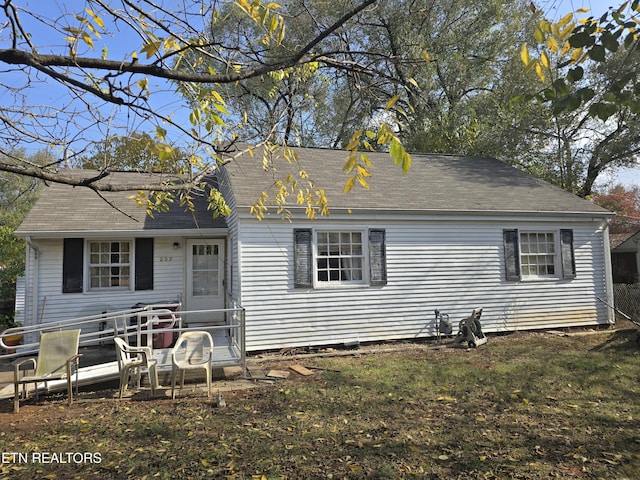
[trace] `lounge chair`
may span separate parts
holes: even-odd
[[[68,404],[71,405],[73,401],[72,380],[72,372],[76,372],[76,395],[78,391],[78,378],[79,354],[78,354],[80,330],[76,329],[42,333],[37,359],[32,357],[19,360],[14,363],[14,413],[18,413],[20,397],[19,386],[23,386],[24,399],[28,397],[27,383],[35,383],[36,399],[38,399],[38,382],[44,382],[46,390],[48,387],[47,381],[67,379]],[[21,367],[28,363],[32,363],[33,375],[27,375],[20,377]]]

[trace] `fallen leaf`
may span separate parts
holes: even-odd
[[[457,401],[457,399],[453,397],[449,396],[442,396],[437,398],[437,401],[455,402]]]

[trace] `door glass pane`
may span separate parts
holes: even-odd
[[[219,251],[218,246],[204,245],[193,245],[192,252],[192,282],[193,296],[215,296],[219,294]]]

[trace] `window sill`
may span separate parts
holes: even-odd
[[[519,280],[522,282],[530,283],[543,282],[556,282],[564,279],[557,277],[523,277]]]
[[[129,288],[114,287],[112,288],[92,289],[82,292],[87,295],[105,294],[116,293],[132,293],[135,291]]]
[[[342,283],[334,282],[336,283],[328,282],[318,283],[314,284],[313,289],[315,290],[348,289],[359,289],[366,288],[370,286],[368,283]]]

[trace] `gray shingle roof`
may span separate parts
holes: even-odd
[[[54,183],[47,187],[15,233],[19,235],[27,235],[48,232],[54,233],[81,232],[115,232],[119,231],[136,232],[173,229],[219,228],[227,226],[223,218],[213,219],[211,212],[207,211],[204,199],[197,200],[195,215],[181,207],[175,202],[167,213],[156,213],[153,218],[147,216],[144,208],[138,206],[133,199],[128,198],[136,193],[135,191],[115,192],[103,192],[99,195],[94,191],[85,187],[72,187],[68,185]],[[157,185],[163,180],[167,180],[167,176],[134,172],[115,172],[101,182],[108,184],[146,184]],[[75,170],[64,173],[84,178],[95,175],[95,172]]]
[[[344,151],[323,149],[295,148],[300,168],[304,169],[319,188],[324,189],[329,201],[330,209],[364,209],[397,211],[444,212],[546,212],[555,213],[566,212],[605,215],[607,211],[585,200],[492,158],[431,154],[412,154],[412,165],[407,175],[403,175],[400,167],[385,153],[372,153],[368,155],[373,164],[368,191],[358,185],[348,194],[344,194],[343,189],[348,176],[341,171],[348,154]],[[254,157],[245,154],[225,166],[238,207],[246,207],[255,203],[262,191],[271,191],[275,178],[285,179],[288,173],[296,173],[296,168],[280,157],[273,162],[277,172],[265,172],[262,168],[262,153],[257,151]]]
[[[451,155],[412,155],[412,167],[405,176],[386,153],[370,153],[372,163],[369,191],[357,185],[349,194],[342,193],[347,177],[341,170],[348,153],[339,150],[296,148],[299,165],[292,165],[282,158],[274,159],[275,172],[265,172],[262,167],[262,153],[257,151],[253,157],[245,154],[224,166],[238,207],[246,210],[257,201],[262,191],[268,191],[272,200],[275,179],[284,179],[290,173],[297,175],[300,168],[304,169],[319,188],[324,189],[331,209],[341,209],[409,212],[425,212],[566,213],[608,215],[607,211],[591,203],[494,159]],[[135,192],[101,192],[102,197],[91,189],[51,183],[16,231],[18,235],[79,232],[149,232],[155,230],[225,228],[225,219],[214,219],[202,198],[197,202],[195,215],[175,203],[167,213],[157,213],[153,219],[129,197]],[[131,172],[115,172],[101,182],[116,184],[157,184],[167,176]],[[83,178],[96,174],[89,171],[69,171]],[[294,207],[295,197],[289,203]]]

